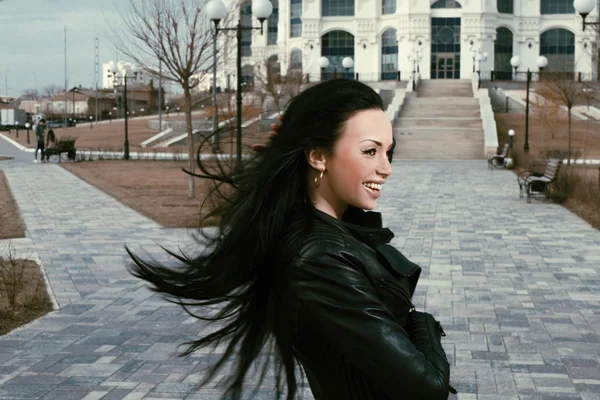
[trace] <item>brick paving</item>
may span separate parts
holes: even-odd
[[[488,171],[485,161],[431,162],[397,162],[379,205],[387,224],[396,234],[393,244],[424,269],[414,298],[416,306],[435,314],[447,332],[444,343],[452,365],[452,383],[460,393],[450,399],[493,400],[600,399],[600,232],[557,204],[519,200],[515,175],[508,171]],[[32,164],[28,153],[26,159],[1,162],[27,227],[27,238],[12,241],[20,253],[41,261],[60,309],[30,324],[0,338],[0,399],[219,399],[222,375],[210,385],[198,390],[196,386],[214,357],[205,351],[183,359],[177,356],[178,345],[199,335],[205,325],[150,291],[126,273],[124,243],[159,259],[166,259],[158,244],[194,250],[189,232],[161,227],[53,164]],[[273,399],[272,376],[268,376],[255,399]],[[7,151],[0,140],[0,154]]]

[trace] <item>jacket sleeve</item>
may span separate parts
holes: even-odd
[[[338,243],[320,242],[304,250],[292,265],[292,281],[302,306],[303,316],[314,320],[322,336],[329,340],[354,365],[360,367],[385,394],[392,399],[403,398],[435,400],[448,398],[449,382],[449,366],[444,352],[431,351],[421,352],[415,347],[406,331],[397,323],[389,310],[378,298],[371,283],[362,271],[362,263],[343,245]]]

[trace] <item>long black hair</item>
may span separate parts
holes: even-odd
[[[230,358],[234,358],[235,371],[229,378],[224,398],[240,399],[245,377],[250,367],[263,355],[260,385],[274,356],[277,399],[283,394],[283,372],[287,383],[287,400],[293,399],[297,391],[296,364],[286,318],[277,302],[277,280],[286,266],[278,257],[278,242],[295,207],[299,203],[315,209],[309,199],[307,183],[309,167],[305,155],[310,149],[319,148],[331,153],[348,119],[359,111],[383,108],[380,96],[368,86],[357,81],[336,79],[310,86],[290,101],[284,113],[279,130],[267,149],[253,157],[245,166],[243,171],[220,168],[220,174],[213,173],[198,157],[198,164],[205,177],[213,179],[215,186],[203,206],[210,204],[212,210],[204,216],[203,221],[217,216],[219,220],[216,232],[201,228],[197,239],[204,250],[196,257],[168,252],[182,263],[175,269],[136,257],[127,249],[134,262],[129,267],[132,274],[151,283],[151,289],[165,295],[168,300],[181,305],[189,312],[188,306],[218,307],[218,312],[208,315],[193,315],[204,320],[224,323],[218,329],[204,337],[188,343],[188,348],[181,355],[188,355],[200,348],[227,342],[224,353],[210,369],[202,384],[208,383]]]

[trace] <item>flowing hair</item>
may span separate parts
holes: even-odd
[[[275,364],[276,398],[280,398],[284,392],[283,373],[287,384],[287,400],[293,400],[298,389],[296,374],[297,361],[294,355],[289,320],[278,299],[278,284],[289,262],[280,258],[279,244],[292,213],[300,203],[309,222],[314,208],[309,198],[306,152],[319,147],[331,153],[349,118],[361,110],[384,109],[380,96],[367,85],[352,80],[334,79],[310,86],[290,101],[284,113],[278,133],[272,140],[268,148],[247,162],[242,171],[234,169],[229,171],[219,163],[219,174],[215,173],[198,158],[198,164],[203,174],[198,176],[212,179],[215,185],[203,204],[203,208],[209,203],[212,209],[201,220],[219,217],[216,233],[201,227],[197,239],[204,251],[194,257],[166,251],[181,263],[177,268],[167,267],[154,261],[144,260],[127,250],[133,261],[127,268],[133,275],[149,282],[153,291],[164,294],[167,300],[180,305],[190,314],[202,320],[220,324],[213,333],[187,343],[188,347],[181,356],[189,355],[198,349],[226,343],[224,353],[209,370],[201,385],[209,383],[231,358],[234,362],[234,372],[226,379],[227,388],[222,398],[240,399],[246,374],[253,364],[260,368],[261,374],[256,389],[261,384],[272,360]],[[188,310],[191,306],[218,309],[210,315],[197,315]]]

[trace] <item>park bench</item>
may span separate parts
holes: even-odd
[[[519,197],[527,196],[527,203],[531,203],[531,197],[542,194],[543,194],[547,200],[549,197],[549,186],[556,181],[562,160],[556,158],[552,158],[547,161],[544,173],[539,173],[532,170],[523,171],[517,175],[517,179],[520,191]]]
[[[77,138],[67,137],[63,137],[56,141],[53,147],[49,147],[44,150],[43,156],[46,160],[50,161],[50,157],[56,156],[60,163],[63,154],[67,154],[67,159],[73,161],[76,159],[76,153],[75,142]]]
[[[488,153],[487,157],[488,165],[488,169],[499,168],[504,167],[508,158],[508,154],[510,149],[510,144],[506,143],[503,148],[502,152],[500,154],[494,153]]]

